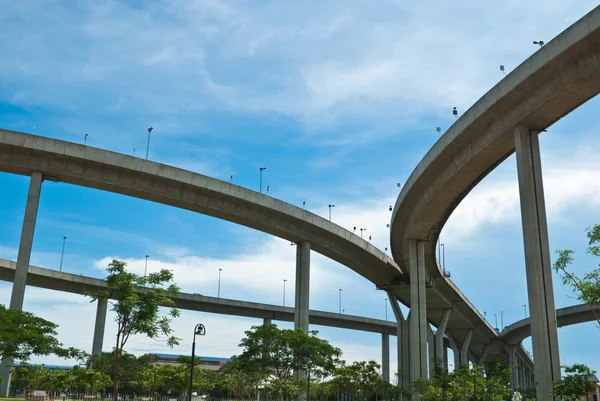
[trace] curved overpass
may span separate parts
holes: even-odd
[[[187,310],[264,319],[270,319],[290,322],[294,322],[294,308],[275,305],[266,304],[211,297],[198,294],[181,293],[173,299],[177,308]],[[100,291],[106,289],[106,281],[101,279],[66,273],[34,266],[29,266],[27,284],[35,287],[83,295],[87,293]],[[357,316],[314,310],[309,310],[309,320],[311,324],[386,334],[396,335],[396,323],[394,322]],[[0,259],[0,280],[12,283],[17,263],[4,259]]]
[[[404,305],[410,306],[410,293],[405,274],[391,258],[368,242],[351,232],[311,212],[266,195],[226,182],[202,175],[140,158],[64,141],[0,129],[0,172],[28,175],[36,171],[41,172],[45,180],[63,182],[131,196],[212,216],[250,227],[296,243],[307,240],[311,245],[311,249],[348,267],[375,284],[378,288],[392,291]],[[499,338],[496,332],[451,281],[430,280],[428,284],[429,305],[436,310],[442,310],[452,304],[455,312],[446,325],[452,334],[475,326],[484,339],[474,350],[477,355],[481,350],[483,345]],[[441,314],[431,313],[430,322],[436,326],[440,323]]]
[[[600,315],[600,305],[592,307],[583,304],[557,309],[556,311],[558,327],[562,327],[587,322],[596,321]],[[528,318],[516,322],[506,327],[501,333],[501,337],[506,343],[515,345],[520,343],[526,338],[531,336],[531,332],[530,319]]]
[[[577,107],[593,97],[600,91],[600,7],[597,7],[531,56],[489,91],[458,119],[428,152],[412,173],[399,195],[393,211],[391,225],[391,248],[394,259],[402,271],[409,271],[409,240],[425,241],[425,268],[428,282],[435,280],[441,291],[446,291],[454,285],[443,276],[436,259],[435,248],[440,233],[450,215],[470,190],[498,165],[515,151],[513,132],[516,127],[522,126],[545,129]],[[478,330],[474,323],[475,331],[472,342],[483,344],[492,337],[486,330]],[[427,305],[427,318],[434,318],[442,312],[438,308]],[[457,334],[460,338],[465,332]]]

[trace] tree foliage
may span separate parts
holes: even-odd
[[[571,286],[577,295],[577,299],[591,307],[600,305],[600,266],[587,273],[581,278],[567,268],[573,263],[575,251],[563,248],[563,250],[557,250],[558,258],[554,264],[554,269],[561,277],[563,284]],[[597,224],[592,227],[586,229],[588,241],[587,253],[600,258],[600,225]],[[597,326],[600,327],[600,317],[594,309],[592,309],[596,319]]]
[[[378,389],[384,390],[379,373],[380,366],[374,361],[358,361],[347,366],[343,365],[335,370],[331,381],[334,388],[341,392],[350,392],[353,396],[366,401],[371,395],[375,395]]]
[[[49,321],[36,316],[34,314],[17,310],[7,309],[4,305],[0,305],[0,361],[10,358],[14,358],[15,362],[22,363],[28,361],[32,355],[47,355],[54,354],[60,357],[74,359],[81,359],[86,357],[85,353],[74,348],[65,348],[57,339],[57,325]]]
[[[115,349],[115,361],[113,378],[114,386],[113,391],[114,401],[118,400],[119,375],[120,371],[119,367],[124,348],[131,335],[142,334],[152,339],[162,336],[167,336],[167,345],[172,346],[178,344],[179,339],[172,335],[171,320],[180,315],[171,297],[178,295],[179,289],[173,282],[173,272],[164,269],[158,272],[142,276],[126,271],[126,263],[115,259],[108,265],[107,290],[99,292],[88,294],[94,301],[100,298],[113,298],[112,309],[116,316],[117,330]],[[161,315],[159,309],[162,305],[172,308],[167,316]]]
[[[588,393],[595,391],[596,385],[590,382],[588,378],[596,373],[583,364],[575,364],[571,366],[563,366],[566,375],[560,381],[553,383],[553,393],[555,396],[564,397],[571,399],[577,399],[588,395]]]
[[[256,326],[245,332],[245,336],[239,345],[244,350],[236,359],[240,368],[249,371],[260,373],[266,376],[273,375],[280,380],[291,377],[297,372],[310,370],[313,377],[321,377],[327,375],[334,370],[341,351],[324,340],[317,337],[317,330],[307,333],[300,329],[295,330],[279,329],[275,324]]]

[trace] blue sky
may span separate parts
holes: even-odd
[[[397,182],[404,183],[425,152],[438,140],[437,125],[444,130],[453,123],[452,106],[463,112],[503,77],[499,65],[511,70],[536,50],[532,40],[549,40],[597,5],[592,1],[431,1],[426,4],[390,1],[221,2],[217,1],[17,1],[5,3],[0,18],[0,127],[82,143],[86,133],[88,145],[144,156],[148,126],[153,126],[150,159],[223,179],[257,190],[261,165],[272,196],[327,216],[327,204],[335,204],[332,220],[345,227],[362,226],[382,250],[388,246],[389,205],[398,197]],[[63,235],[67,235],[64,271],[100,277],[110,257],[126,259],[132,269],[143,273],[144,255],[150,254],[149,269],[171,268],[183,290],[216,296],[219,267],[223,269],[221,297],[282,304],[283,280],[287,279],[287,304],[292,306],[295,250],[285,241],[224,221],[136,199],[49,181],[43,187],[31,263],[48,268],[58,268]],[[493,321],[503,313],[505,326],[523,317],[527,301],[515,162],[512,156],[490,175],[460,205],[441,234],[446,247],[446,264],[459,288]],[[551,248],[569,247],[577,250],[576,269],[582,273],[595,262],[584,255],[584,228],[598,221],[600,193],[596,113],[599,101],[594,99],[552,127],[541,137]],[[348,313],[385,319],[385,295],[347,268],[313,253],[311,284],[311,308],[332,311],[338,310],[338,288],[343,288],[343,309]],[[28,287],[24,307],[59,324],[64,343],[90,350],[95,306],[82,297]],[[259,320],[186,312],[173,325],[184,342],[174,352],[187,352],[191,328],[197,321],[206,324],[209,333],[202,341],[202,353],[215,356],[233,355],[244,331]],[[27,178],[0,173],[0,257],[16,259],[28,182]],[[562,363],[582,362],[598,369],[597,329],[590,323],[559,329]],[[319,327],[323,336],[342,348],[347,359],[381,359],[379,335]],[[162,341],[132,338],[128,349],[134,352],[171,352]],[[560,307],[577,303],[572,293],[555,280],[556,304]],[[109,315],[104,349],[111,348],[115,327]],[[8,303],[10,285],[0,282],[0,302]],[[392,340],[392,367],[396,364],[395,344]],[[37,361],[58,362],[55,358],[41,358]]]

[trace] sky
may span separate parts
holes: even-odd
[[[413,2],[385,1],[307,1],[301,2],[192,0],[118,1],[5,1],[0,14],[0,127],[80,143],[119,152],[145,157],[148,127],[153,126],[149,159],[225,180],[258,191],[260,167],[264,167],[263,188],[269,187],[269,195],[327,217],[332,203],[332,220],[343,227],[361,226],[381,250],[389,246],[389,206],[395,203],[401,185],[441,134],[454,122],[452,107],[464,112],[503,77],[500,64],[509,72],[537,50],[533,40],[550,40],[597,5],[589,0]],[[58,270],[65,235],[64,272],[102,278],[109,260],[124,259],[131,270],[143,274],[146,254],[150,271],[170,268],[183,291],[216,296],[221,268],[220,297],[282,305],[285,279],[286,305],[293,306],[296,249],[286,241],[228,222],[147,201],[61,183],[44,182],[40,201],[31,264]],[[511,156],[479,184],[456,209],[442,232],[447,268],[458,287],[494,325],[505,326],[525,317],[527,299],[515,157]],[[598,264],[585,253],[585,228],[599,222],[600,188],[596,115],[600,101],[593,99],[548,129],[540,138],[551,249],[568,248],[576,250],[575,270],[581,274]],[[383,292],[348,268],[312,252],[310,309],[338,312],[340,288],[344,313],[393,320]],[[204,323],[208,334],[197,345],[202,355],[228,357],[236,353],[245,331],[260,320],[184,311],[172,324],[182,344],[169,350],[164,339],[131,338],[126,349],[138,355],[148,352],[188,353],[194,324]],[[81,296],[28,287],[23,308],[59,324],[59,337],[65,345],[91,350],[96,305]],[[16,260],[29,178],[0,172],[0,257]],[[559,329],[561,364],[584,363],[598,370],[597,326],[588,323]],[[321,336],[342,349],[345,360],[381,359],[381,335],[315,326]],[[556,307],[578,304],[575,295],[554,276]],[[109,312],[103,350],[110,350],[116,334],[114,315]],[[0,303],[9,304],[11,283],[0,283]],[[69,364],[54,357],[34,357],[33,362]],[[395,341],[391,341],[391,367],[397,367]]]

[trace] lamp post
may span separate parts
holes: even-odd
[[[342,301],[342,293],[343,289],[340,288],[339,291],[339,311],[340,315],[342,313],[342,309],[341,305]]]
[[[266,170],[266,167],[261,167],[259,168],[260,172],[260,193],[262,193],[262,181],[263,171]]]
[[[504,328],[503,321],[503,313],[505,312],[501,311],[501,332]]]
[[[221,276],[222,268],[219,268],[218,283],[218,297],[216,298],[220,298],[220,292]]]
[[[192,350],[190,366],[190,370],[189,393],[189,401],[192,401],[193,376],[194,365],[195,355],[195,346],[196,342],[195,341],[196,335],[204,336],[206,332],[205,326],[202,324],[197,324],[195,327],[193,337]]]
[[[145,255],[145,271],[144,276],[145,278],[147,274],[148,258],[150,257],[149,255]]]
[[[146,155],[146,160],[148,160],[149,150],[150,139],[151,133],[153,129],[153,127],[149,127],[148,130],[147,150]]]
[[[544,41],[533,41],[533,44],[541,46],[540,47],[540,48],[544,46],[545,42],[544,44]]]
[[[88,134],[86,133],[84,137],[84,145],[86,145],[87,141]]]
[[[287,279],[284,279],[283,282],[283,305],[285,308],[285,292]]]
[[[527,318],[527,315],[526,304],[521,305],[523,306],[524,310],[524,317]]]
[[[363,237],[363,232],[366,231],[366,228],[360,228],[361,236],[362,239]]]
[[[65,244],[67,237],[68,236],[63,236],[63,242],[61,255],[61,259],[60,264],[59,271],[62,272],[63,260],[64,256]]]
[[[445,275],[446,270],[445,269],[445,244],[442,243],[440,246],[441,246],[442,254],[442,268]]]
[[[331,222],[332,217],[331,219],[331,209],[336,206],[334,204],[330,204],[328,205],[329,211],[329,219]]]
[[[498,332],[498,326],[497,322],[498,324],[497,319],[497,314],[494,314],[495,324],[495,328]]]

